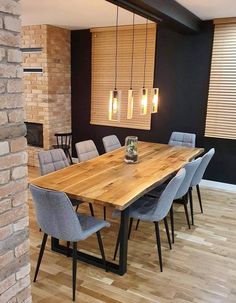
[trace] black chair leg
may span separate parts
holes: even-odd
[[[173,204],[170,209],[170,215],[171,227],[172,239],[172,243],[174,243],[174,217]]]
[[[156,236],[157,247],[159,259],[160,269],[161,273],[163,271],[162,260],[161,245],[160,237],[159,226],[158,222],[154,222],[155,226]]]
[[[73,161],[69,150],[68,153],[71,165],[73,164]]]
[[[77,205],[76,208],[76,213],[78,211],[79,205]]]
[[[106,272],[107,270],[107,268],[105,254],[103,244],[100,231],[99,231],[97,232],[96,233],[97,237],[100,251],[104,265]]]
[[[187,205],[188,204],[184,204],[184,208],[187,222],[189,229],[191,229],[189,218],[188,210]]]
[[[130,221],[128,235],[128,239],[130,239],[131,231],[132,230],[133,218],[130,218]]]
[[[135,231],[136,229],[137,231],[140,221],[140,219],[137,220]]]
[[[190,203],[190,207],[191,215],[192,225],[194,225],[194,219],[193,206],[192,191],[192,189],[189,189],[189,193]]]
[[[44,252],[48,236],[48,235],[44,233],[44,234],[41,246],[39,255],[36,268],[34,279],[33,281],[36,282],[37,277],[39,270],[42,259]]]
[[[172,248],[170,236],[168,222],[166,216],[164,219],[165,228],[166,232],[169,245],[170,251]]]
[[[106,207],[104,206],[103,208],[104,220],[106,220]]]
[[[71,256],[70,255],[70,250],[69,252],[70,245],[70,241],[67,241],[67,257]]]
[[[201,212],[202,214],[203,212],[203,210],[201,196],[200,189],[199,185],[196,185],[197,193],[199,201]]]
[[[68,159],[69,157],[69,161],[72,166],[73,163],[72,158],[69,150],[68,149],[64,150],[64,151],[66,155]]]
[[[75,301],[76,287],[76,282],[77,266],[77,242],[73,242],[73,249],[72,258],[73,256],[72,261],[72,277],[73,293],[73,301]]]
[[[120,241],[120,228],[119,230],[116,242],[115,250],[113,260],[115,260],[117,255],[118,250]]]
[[[94,212],[92,203],[89,203],[89,205],[91,216],[95,217],[94,216]]]

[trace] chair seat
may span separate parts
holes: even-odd
[[[95,233],[105,227],[110,227],[110,223],[106,221],[98,219],[94,217],[85,215],[83,214],[77,214],[81,227],[82,231],[80,235],[79,236],[77,241],[86,239],[88,237],[94,233]]]
[[[156,198],[152,197],[145,195],[147,196],[142,197],[132,204],[129,208],[129,217],[136,219],[139,219],[143,221],[154,221],[158,220],[158,217],[156,216],[154,217],[153,215],[156,208],[157,200]],[[121,213],[119,210],[115,210],[112,215],[115,217],[120,216],[120,212]]]
[[[84,202],[74,199],[70,199],[71,202],[73,206],[76,206],[81,204]]]
[[[164,183],[159,186],[155,188],[146,194],[149,196],[156,197],[154,198],[159,198],[162,193],[168,184],[169,183]]]

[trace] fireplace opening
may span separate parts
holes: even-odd
[[[39,147],[43,147],[43,124],[39,123],[37,123],[25,122],[27,130],[26,138],[29,146]]]

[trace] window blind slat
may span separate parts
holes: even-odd
[[[206,120],[205,137],[211,137],[232,139],[236,139],[236,24],[216,24],[215,27],[213,47],[210,79],[208,99],[207,115]]]

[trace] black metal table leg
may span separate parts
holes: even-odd
[[[122,275],[126,273],[127,269],[127,261],[128,243],[128,232],[129,214],[129,210],[130,209],[126,208],[121,213],[120,233],[120,246],[119,265],[119,274]]]

